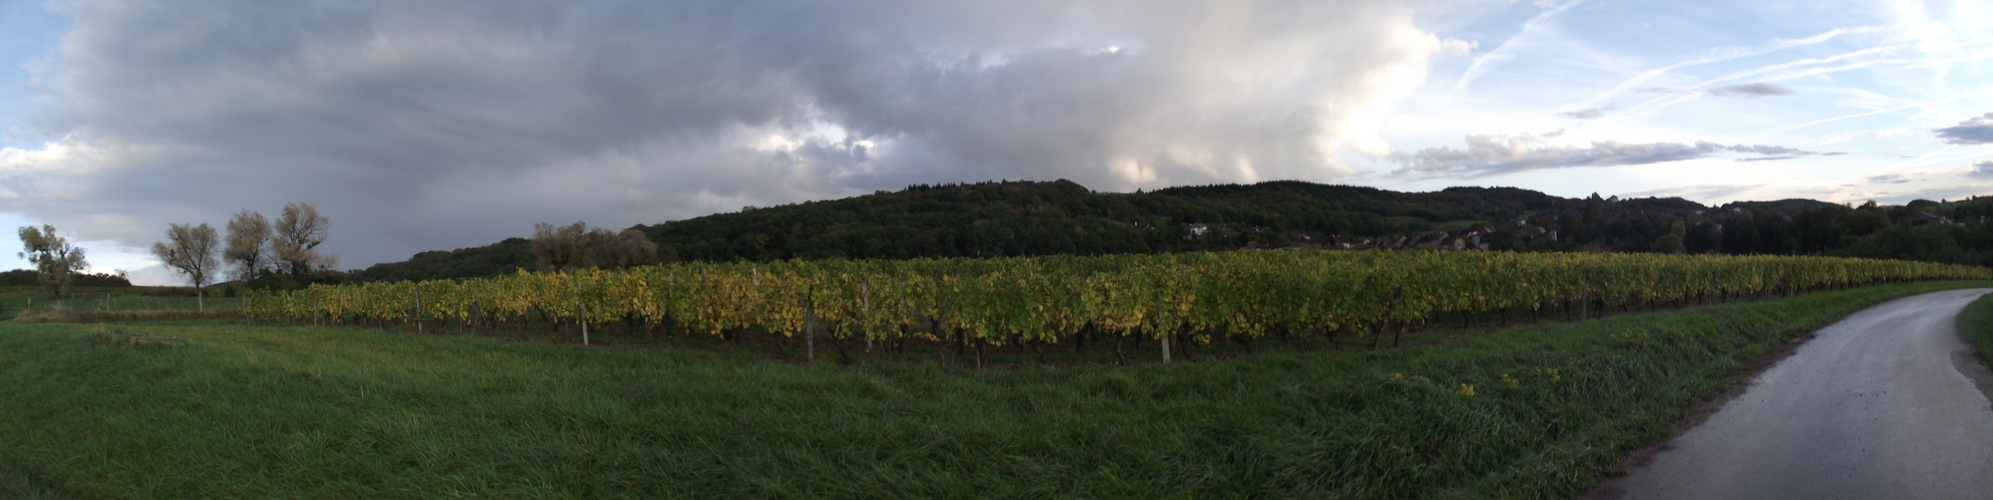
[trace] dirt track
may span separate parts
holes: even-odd
[[[1954,317],[1966,305],[1990,289],[1939,292],[1901,299],[1864,310],[1822,330],[1790,356],[1754,379],[1752,385],[1697,427],[1668,442],[1651,460],[1592,494],[1595,499],[1938,498],[1984,498],[1993,494],[1993,408],[1984,389],[1993,389],[1993,377],[1956,335]]]

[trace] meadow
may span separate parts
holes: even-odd
[[[0,445],[0,494],[47,498],[357,497],[603,498],[714,497],[1116,497],[1557,498],[1575,496],[1616,471],[1627,453],[1655,443],[1764,357],[1853,311],[1893,298],[1942,289],[1993,286],[1986,282],[1932,282],[1868,287],[1611,317],[1436,334],[1396,349],[1350,344],[1284,349],[1268,345],[1252,356],[1209,356],[1190,362],[1018,364],[977,371],[962,363],[864,359],[851,363],[798,363],[756,347],[688,349],[667,345],[581,346],[544,337],[521,341],[404,329],[256,325],[229,319],[94,323],[0,321]],[[186,347],[154,347],[100,341],[136,336],[177,337]],[[10,316],[31,297],[0,293],[0,305]]]
[[[191,290],[174,287],[88,287],[71,290],[59,301],[53,294],[37,287],[0,287],[0,320],[20,320],[24,322],[87,322],[177,319],[228,319],[241,318],[243,299],[218,290],[209,291],[207,297],[196,297]]]

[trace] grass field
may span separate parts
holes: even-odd
[[[253,327],[236,320],[88,324],[0,322],[0,438],[0,495],[99,498],[297,497],[510,498],[689,497],[1156,497],[1557,498],[1584,492],[1628,452],[1666,438],[1670,426],[1724,387],[1724,379],[1785,344],[1861,308],[1900,296],[1990,283],[1931,283],[1870,288],[1508,329],[1400,349],[1280,352],[1168,365],[1069,365],[977,371],[936,363],[795,364],[755,354],[569,345],[327,327]],[[124,348],[86,345],[97,334],[180,337],[188,347]]]

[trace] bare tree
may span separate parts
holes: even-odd
[[[168,242],[155,243],[152,251],[168,267],[188,277],[197,291],[197,307],[204,312],[204,288],[220,266],[215,256],[219,243],[216,233],[212,227],[204,223],[198,226],[175,224],[170,224],[167,232]]]
[[[313,250],[325,240],[330,224],[329,219],[320,215],[314,206],[307,203],[291,203],[286,205],[281,216],[273,224],[273,238],[271,242],[272,256],[280,269],[294,277],[303,277],[316,271],[329,268],[334,262],[332,258]]]
[[[265,244],[272,240],[272,226],[262,214],[245,209],[234,216],[227,226],[228,232],[223,258],[232,268],[233,277],[248,284],[271,265],[272,256]]]
[[[536,224],[533,248],[540,270],[580,268],[625,268],[659,263],[656,244],[642,232],[633,228],[615,234],[601,228],[589,229],[583,221],[571,225],[558,227],[544,223]]]
[[[87,266],[84,250],[73,245],[67,239],[57,236],[55,227],[46,224],[39,228],[29,226],[20,228],[19,233],[24,249],[18,255],[36,265],[41,283],[48,288],[57,300],[61,300],[73,279],[73,275]]]

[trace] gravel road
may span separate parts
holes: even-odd
[[[1985,389],[1993,389],[1993,378],[1955,332],[1955,316],[1967,304],[1991,289],[1940,292],[1899,299],[1860,312],[1822,330],[1792,354],[1758,376],[1742,394],[1722,406],[1701,425],[1668,442],[1651,460],[1590,495],[1596,499],[1832,499],[1993,498],[1993,408]]]

